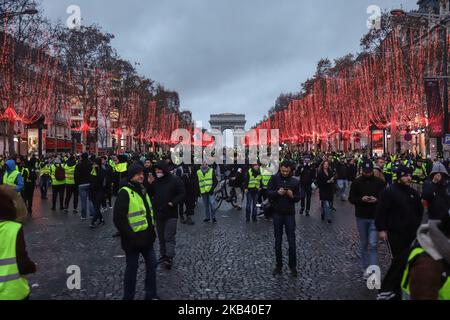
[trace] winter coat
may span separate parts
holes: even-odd
[[[377,203],[372,204],[363,201],[362,198],[366,196],[371,196],[375,197],[379,200],[381,194],[384,189],[385,185],[383,181],[374,176],[368,177],[361,176],[352,183],[350,190],[349,197],[349,202],[355,205],[355,213],[356,217],[364,219],[375,219],[375,214]]]
[[[292,177],[285,178],[279,173],[271,177],[267,189],[267,194],[270,200],[275,214],[284,215],[295,215],[295,204],[300,201],[300,194],[299,189],[300,187],[298,179]],[[286,195],[282,196],[278,194],[278,189],[282,188],[293,191],[294,196],[293,200]]]

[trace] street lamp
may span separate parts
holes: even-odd
[[[407,17],[424,18],[430,22],[434,22],[441,28],[442,32],[443,50],[444,54],[443,61],[443,75],[441,76],[431,77],[431,79],[438,79],[444,81],[444,136],[438,143],[438,150],[443,151],[443,140],[445,139],[445,135],[449,133],[449,109],[448,82],[449,78],[448,73],[448,54],[447,25],[450,20],[450,14],[442,15],[444,14],[428,14],[424,13],[412,12],[408,12],[408,13],[401,9],[395,9],[391,11],[391,15],[395,18]]]

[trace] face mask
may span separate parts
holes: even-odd
[[[162,173],[157,173],[156,175],[158,179],[165,177],[164,176],[164,174]]]

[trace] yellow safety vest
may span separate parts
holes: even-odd
[[[267,188],[267,187],[272,176],[271,172],[268,170],[264,168],[262,168],[261,171],[262,180],[262,184],[263,188]]]
[[[122,163],[117,164],[116,169],[117,172],[122,173],[126,172],[128,168],[128,163],[126,162]]]
[[[135,233],[147,230],[149,225],[146,213],[147,213],[144,201],[140,195],[135,193],[130,187],[124,187],[120,190],[124,190],[128,193],[129,197],[128,221],[130,226]],[[150,210],[150,214],[152,221],[150,221],[153,226],[153,210],[151,201],[147,193],[146,195],[146,201],[148,205]]]
[[[408,263],[404,272],[402,280],[402,288],[403,300],[410,300],[410,266],[416,257],[427,252],[423,248],[419,247],[412,250],[408,259]],[[444,284],[441,288],[439,292],[439,300],[450,300],[450,275],[446,274],[447,278]]]
[[[14,187],[16,187],[16,182],[15,184],[18,175],[20,174],[18,170],[17,169],[13,171],[9,174],[6,170],[3,176],[3,183],[4,185],[8,185]]]
[[[252,173],[252,169],[249,169],[249,173],[248,171],[249,176],[248,189],[259,189],[261,184],[262,178],[261,174],[255,177],[254,177]]]
[[[203,170],[198,170],[197,173],[199,183],[200,193],[203,195],[208,193],[211,192],[213,184],[213,169],[210,168],[206,174],[205,176],[202,171]]]
[[[51,175],[52,185],[55,186],[59,185],[63,185],[65,184],[65,180],[59,180],[61,181],[56,180],[55,174],[57,166],[54,163],[51,167]],[[63,170],[64,170],[64,167],[61,165],[60,165]]]
[[[65,170],[65,175],[66,179],[65,180],[65,184],[70,185],[75,185],[74,175],[75,171],[76,165],[70,166],[66,164],[63,166]]]
[[[23,300],[29,295],[30,291],[28,281],[20,275],[17,263],[16,244],[17,236],[22,226],[18,223],[10,221],[0,221],[0,300]]]
[[[20,174],[21,172],[22,177],[25,177],[25,173],[24,175],[25,171],[27,173],[27,177],[26,181],[25,180],[24,178],[24,182],[29,182],[30,182],[30,172],[28,168],[24,167],[22,168]]]
[[[49,165],[45,165],[41,167],[40,170],[40,176],[42,177],[44,175],[50,175],[50,167]]]

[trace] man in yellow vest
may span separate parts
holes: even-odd
[[[440,224],[434,221],[430,221],[429,225],[424,225],[419,228],[417,240],[413,245],[408,257],[407,263],[402,280],[402,296],[404,300],[450,300],[450,216],[447,212]]]
[[[50,169],[52,188],[52,206],[51,210],[54,211],[56,210],[56,206],[58,195],[59,197],[60,210],[64,211],[64,204],[65,182],[65,171],[61,161],[58,157],[54,162]]]
[[[246,218],[246,222],[250,222],[250,215],[252,215],[253,222],[257,222],[257,201],[259,192],[262,190],[261,186],[262,178],[259,164],[254,164],[249,170],[245,181],[244,179],[247,192]]]
[[[41,195],[41,199],[45,200],[46,198],[47,200],[47,193],[50,182],[50,169],[51,165],[50,164],[49,165],[47,160],[41,162],[39,172],[39,177],[40,175],[39,182]]]
[[[73,194],[73,214],[78,214],[78,206],[79,192],[78,187],[75,182],[75,171],[77,162],[74,156],[71,156],[63,166],[65,173],[65,188],[66,192],[64,206],[64,212],[67,213],[69,212],[69,204]]]
[[[217,186],[218,182],[216,175],[213,169],[209,167],[207,163],[203,162],[202,166],[197,172],[197,176],[199,188],[199,193],[201,196],[204,204],[205,210],[205,218],[204,222],[207,223],[212,219],[213,223],[218,223],[215,214],[215,200],[214,191]]]
[[[123,179],[126,179],[128,167],[127,156],[123,155],[119,155],[117,158],[117,163],[115,167],[114,181],[113,192],[116,195],[118,191]]]
[[[18,214],[16,204],[21,200],[18,194],[13,191],[2,186],[0,189],[0,300],[27,300],[30,294],[30,288],[28,282],[24,276],[33,273],[37,272],[37,267],[35,263],[31,261],[27,254],[23,229],[20,223],[15,222]]]
[[[14,160],[10,159],[11,160],[6,161],[5,166],[6,170],[4,172],[2,182],[3,185],[7,185],[13,188],[17,193],[21,193],[23,191],[24,187],[24,183],[23,178],[16,165],[16,163]]]
[[[267,214],[264,210],[264,203],[267,203],[268,199],[267,192],[267,187],[272,176],[272,172],[269,169],[267,165],[263,165],[261,168],[261,192],[259,193],[259,197],[258,201],[261,205],[262,209],[263,209],[261,214],[259,215],[265,215],[267,220],[269,218]]]
[[[140,254],[144,258],[146,266],[145,295],[147,300],[157,300],[156,271],[157,262],[154,247],[156,236],[153,210],[151,201],[143,186],[144,174],[144,168],[136,164],[132,164],[128,170],[128,184],[119,191],[117,199],[114,206],[113,217],[114,223],[121,237],[122,248],[125,252],[126,256],[126,265],[124,281],[124,300],[133,300],[135,296],[136,286],[136,281]]]

